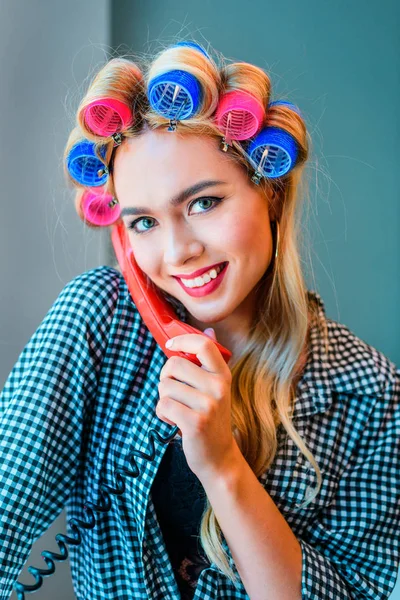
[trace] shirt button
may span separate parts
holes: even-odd
[[[313,492],[313,488],[310,486],[308,486],[305,493],[305,498],[307,499],[311,496]]]

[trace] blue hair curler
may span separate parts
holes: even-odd
[[[275,178],[283,176],[291,170],[295,165],[298,154],[298,149],[297,144],[294,139],[290,134],[279,128],[275,127],[266,127],[251,141],[247,150],[251,160],[257,165],[256,172],[269,178]]]
[[[197,111],[199,107],[202,94],[200,85],[196,77],[182,70],[172,70],[158,76],[149,82],[148,89],[148,98],[151,106],[154,111],[169,119],[176,119],[183,120],[192,117]]]
[[[108,168],[99,159],[95,153],[95,143],[88,141],[80,141],[72,147],[68,155],[67,162],[67,168],[71,177],[80,184],[91,187],[97,187],[105,184],[108,178]],[[100,151],[101,155],[105,158],[106,148],[104,145]]]
[[[210,57],[206,51],[198,43],[190,41],[183,41],[178,43],[173,47],[180,46],[185,46],[192,47],[199,50],[206,58],[210,59]]]
[[[268,109],[273,106],[278,105],[285,105],[289,107],[300,116],[302,117],[302,115],[298,107],[294,104],[288,101],[281,100],[277,100],[268,104]]]

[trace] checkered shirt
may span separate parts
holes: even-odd
[[[150,453],[149,433],[152,428],[167,439],[174,427],[160,420],[155,413],[160,372],[167,359],[145,325],[132,300],[122,275],[110,266],[101,266],[75,277],[64,288],[21,353],[0,395],[0,600],[9,600],[13,585],[27,561],[33,544],[66,508],[68,518],[89,519],[82,506],[88,501],[102,504],[101,481],[116,488],[115,469],[130,466],[127,458],[132,449]],[[317,483],[314,470],[282,427],[278,426],[278,450],[272,465],[259,479],[276,504],[299,541],[302,552],[302,600],[388,599],[396,583],[400,554],[400,370],[381,353],[357,337],[345,326],[326,318],[324,304],[316,291],[307,294],[317,300],[320,316],[327,321],[331,349],[326,356],[317,327],[311,326],[311,352],[297,388],[293,423],[314,456],[322,472],[322,488],[308,508],[299,507]],[[180,600],[179,592],[149,491],[167,446],[155,440],[153,461],[136,457],[139,477],[125,477],[126,492],[112,497],[111,511],[95,513],[96,525],[93,529],[81,529],[82,544],[68,547],[74,591],[78,600]],[[234,599],[249,600],[225,539],[221,536],[239,584],[235,587],[213,562],[199,574],[194,600]],[[178,311],[178,317],[185,321],[185,311]],[[34,584],[32,576],[21,583]],[[47,568],[44,561],[35,567]],[[67,534],[74,535],[68,525]]]

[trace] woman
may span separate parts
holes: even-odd
[[[4,450],[5,538],[8,547],[4,592],[9,592],[34,542],[66,506],[71,527],[83,518],[83,505],[92,519],[91,527],[81,527],[82,543],[69,547],[74,588],[77,598],[320,598],[388,598],[395,585],[399,561],[400,481],[399,424],[400,372],[387,357],[355,336],[347,327],[326,318],[321,297],[305,288],[298,246],[303,169],[309,154],[307,129],[298,107],[286,101],[271,102],[271,83],[265,71],[249,63],[216,64],[203,47],[184,41],[164,50],[144,65],[122,58],[111,60],[97,73],[79,107],[76,126],[65,149],[66,175],[77,190],[76,205],[79,216],[90,228],[123,222],[138,266],[174,307],[179,318],[204,333],[176,336],[172,348],[198,356],[201,367],[180,356],[167,359],[146,326],[119,269],[103,266],[78,276],[66,286],[15,364],[2,393]],[[98,199],[113,198],[99,213],[89,210],[88,187],[100,189]],[[95,151],[74,170],[72,157],[89,141]],[[264,134],[272,135],[255,162],[251,146]],[[115,492],[108,510],[88,510],[106,503],[104,490]],[[213,341],[228,348],[232,355],[226,364]],[[31,460],[21,465],[22,451],[15,440],[22,440]],[[241,137],[248,120],[257,126]],[[122,470],[130,453],[130,477]],[[172,431],[177,425],[180,435],[169,443]],[[92,187],[85,178],[85,168],[93,179]],[[232,97],[237,104],[226,107]]]

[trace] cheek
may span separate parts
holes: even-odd
[[[245,261],[250,268],[260,275],[267,269],[272,257],[273,247],[273,240],[268,218],[263,216],[258,218],[254,218],[254,213],[231,219],[222,225],[220,231],[225,231],[224,239],[224,248],[228,254],[246,257]]]
[[[224,230],[224,243],[232,248],[243,249],[248,252],[249,248],[268,248],[270,241],[270,232],[267,221],[264,225],[261,219],[255,218],[252,214],[246,215],[241,214],[227,219],[226,222],[220,224],[219,233]]]
[[[136,248],[136,252],[132,247],[136,263],[141,270],[145,273],[149,273],[150,275],[154,272],[155,268],[155,264],[154,255],[148,252],[141,251]]]

